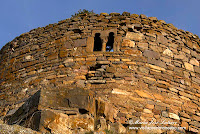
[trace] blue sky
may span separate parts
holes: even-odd
[[[0,5],[0,49],[8,42],[12,40],[16,37],[35,28],[45,26],[52,23],[56,23],[61,20],[68,18],[80,9],[92,10],[96,13],[106,12],[107,13],[116,12],[121,13],[125,11],[132,13],[140,14],[144,14],[149,17],[152,16],[156,17],[160,20],[164,20],[168,23],[172,23],[173,24],[180,29],[192,32],[200,37],[200,9],[199,11],[200,0],[0,0],[1,4]]]

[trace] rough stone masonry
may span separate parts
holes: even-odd
[[[84,14],[49,25],[45,27],[39,27],[21,35],[5,45],[0,52],[0,117],[7,125],[0,125],[0,133],[9,132],[4,126],[12,128],[14,124],[24,127],[37,131],[36,133],[70,134],[75,133],[128,133],[132,134],[159,133],[200,133],[200,69],[199,65],[200,59],[200,40],[198,36],[186,31],[178,29],[171,24],[167,24],[164,20],[159,20],[155,17],[147,17],[143,14],[139,15],[125,12],[121,14],[118,13]],[[148,130],[136,129],[130,129],[130,127],[163,127],[186,128],[173,130],[161,129],[152,129]],[[159,123],[148,123],[153,121]]]

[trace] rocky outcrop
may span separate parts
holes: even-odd
[[[127,133],[150,133],[154,132],[159,133],[167,132],[174,133],[200,132],[200,70],[199,66],[200,58],[200,40],[198,36],[186,31],[178,29],[171,24],[167,24],[164,20],[159,20],[155,17],[148,17],[125,12],[121,15],[117,13],[105,14],[83,15],[61,21],[55,24],[51,24],[45,27],[34,29],[27,33],[21,35],[10,42],[3,47],[0,52],[0,116],[9,124],[18,124],[41,132],[62,133],[71,133],[75,132],[79,133],[100,132]],[[151,127],[151,130],[135,129],[144,127]],[[177,130],[165,130],[170,127],[174,127]]]
[[[42,134],[40,132],[34,131],[29,128],[25,128],[21,126],[17,125],[8,125],[3,123],[3,121],[0,121],[0,133],[3,134]]]

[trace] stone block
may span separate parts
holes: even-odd
[[[89,37],[87,38],[87,42],[86,51],[89,52],[93,52],[94,46],[94,37]]]
[[[109,14],[112,16],[119,16],[121,14],[119,13],[113,12]]]
[[[188,40],[187,39],[186,44],[189,48],[193,49],[193,45],[192,41]]]
[[[144,35],[141,33],[139,33],[127,32],[126,37],[128,39],[136,41],[140,41],[144,39]]]
[[[134,56],[141,56],[142,54],[142,52],[138,50],[128,49],[129,50],[125,50],[124,53],[124,54],[128,54]]]
[[[185,93],[186,92],[179,91],[179,94],[188,98],[193,99],[194,99],[193,95]]]
[[[106,82],[106,80],[88,80],[89,83],[94,84],[105,84]]]
[[[110,15],[107,13],[100,13],[100,15],[106,16]]]
[[[158,21],[164,24],[165,24],[167,23],[163,20],[160,20]]]
[[[137,43],[137,47],[138,47],[143,50],[147,50],[148,48],[148,43],[139,43],[141,42]]]
[[[75,58],[74,61],[85,61],[87,59],[83,58]]]
[[[152,58],[159,59],[160,58],[160,54],[157,52],[149,50],[145,50],[143,53],[144,56],[148,58]]]
[[[149,69],[142,66],[138,68],[140,69],[139,70],[140,72],[148,74],[149,73]]]
[[[170,63],[171,63],[171,58],[164,57],[160,57],[160,58],[163,62]]]
[[[155,17],[148,17],[149,20],[153,21],[157,21],[157,18]]]
[[[110,61],[97,61],[97,64],[104,65],[110,64]]]
[[[120,89],[114,88],[111,93],[114,94],[126,95],[130,95],[130,93],[126,91]]]
[[[130,16],[130,13],[128,12],[123,12],[122,15],[125,16]]]
[[[191,55],[197,59],[198,60],[200,60],[200,56],[196,51],[190,50],[191,51]]]
[[[85,61],[96,61],[97,57],[89,57],[85,59],[87,60]]]
[[[113,61],[120,61],[120,59],[112,58],[108,58],[108,60],[112,62]]]
[[[190,60],[190,64],[194,65],[199,67],[199,61],[194,58],[193,58],[191,59]]]
[[[144,113],[148,113],[148,114],[152,113],[152,110],[148,109],[145,108],[143,111]]]
[[[156,81],[156,79],[149,77],[142,77],[144,78],[144,82],[150,84],[154,84]]]
[[[58,59],[58,54],[56,53],[54,53],[50,55],[47,57],[47,60],[51,60]]]
[[[74,83],[74,81],[67,81],[63,80],[63,84],[66,85],[70,85]]]
[[[62,48],[63,49],[72,49],[73,48],[71,43],[67,41],[63,43]]]
[[[198,52],[200,52],[200,48],[199,44],[198,44],[195,42],[193,42],[193,48]]]
[[[59,52],[59,56],[60,58],[64,58],[68,56],[68,52],[64,50],[60,50]]]
[[[75,65],[75,63],[73,62],[67,62],[63,64],[66,66],[64,67],[70,67]]]
[[[139,15],[137,14],[131,14],[131,17],[138,18],[139,18]]]
[[[147,63],[151,64],[164,68],[166,68],[166,63],[161,61],[162,60],[158,60],[149,58],[148,59]]]
[[[39,49],[39,46],[38,45],[34,45],[31,47],[31,51],[33,51]]]
[[[184,52],[188,54],[190,54],[190,50],[187,48],[183,47],[182,50],[182,52]]]
[[[198,78],[192,77],[192,81],[196,82],[196,83],[200,84],[200,78]]]
[[[86,80],[86,76],[82,75],[79,75],[74,78],[77,79]]]
[[[194,115],[192,115],[191,118],[196,121],[199,121],[200,123],[200,116]]]
[[[194,69],[192,64],[185,62],[184,61],[185,68],[190,71],[193,71],[194,73]]]
[[[145,105],[145,107],[149,109],[154,109],[154,105],[150,104]]]
[[[165,55],[169,55],[167,56],[173,57],[173,53],[170,49],[166,48],[168,49],[165,49],[163,53]]]
[[[192,121],[190,122],[189,123],[189,124],[197,127],[200,128],[200,123],[197,121]]]
[[[165,117],[169,117],[169,115],[167,111],[162,111],[162,116]]]
[[[141,90],[135,90],[136,93],[141,97],[147,98],[154,99],[154,97],[147,93]]]
[[[180,120],[179,116],[178,115],[173,113],[169,113],[169,117],[173,119]]]
[[[116,123],[112,123],[111,126],[110,130],[112,130],[110,131],[117,134],[118,132],[118,134],[121,133],[126,133],[126,129],[121,123],[117,122]]]
[[[190,122],[192,120],[190,119],[185,118],[181,117],[180,117],[181,120],[186,122]]]
[[[81,47],[86,46],[87,42],[86,44],[86,39],[78,39],[74,41],[74,47]]]
[[[109,122],[114,122],[114,118],[118,117],[117,116],[118,111],[109,103],[106,102],[101,99],[99,99],[97,100],[96,101],[97,106],[96,109],[97,119],[99,115],[100,116],[104,114],[106,117],[105,119],[111,121]]]
[[[183,121],[182,120],[181,127],[185,127],[186,129],[187,131],[189,127],[189,126],[187,122]]]
[[[73,87],[75,88],[70,89],[66,89],[66,88],[62,90],[51,90],[51,92],[47,91],[49,90],[44,90],[41,92],[40,103],[41,105],[42,103],[42,107],[39,107],[40,111],[41,110],[45,109],[45,107],[48,107],[52,109],[70,110],[77,109],[87,111],[93,115],[94,115],[94,100],[92,93],[88,91],[81,88]],[[56,102],[55,100],[56,98]]]
[[[155,42],[163,44],[167,44],[168,42],[167,38],[162,35],[157,35],[157,41]]]
[[[136,65],[136,62],[126,62],[127,65]]]
[[[123,47],[135,47],[135,42],[128,39],[123,39],[123,41],[121,45]]]
[[[74,61],[73,58],[68,58],[62,63],[73,62]]]
[[[28,61],[30,61],[34,59],[33,56],[29,55],[27,55],[26,57],[25,55],[25,60]]]
[[[161,71],[166,71],[164,68],[157,66],[149,64],[146,65],[148,66],[152,69],[158,70]]]
[[[180,60],[187,61],[187,59],[185,55],[174,55],[174,59],[176,59]]]
[[[107,58],[105,57],[99,56],[95,59],[98,61],[107,61]]]
[[[192,126],[189,126],[189,131],[194,133],[198,133],[199,131],[196,127]]]
[[[67,123],[68,125],[67,120],[68,122],[68,116],[62,113],[58,113],[52,110],[44,110],[43,112],[42,110],[41,117],[41,122],[39,130],[43,132],[48,132],[47,128],[48,129],[51,130],[52,133],[58,133],[62,134],[67,133],[71,133],[70,128],[69,130]]]
[[[132,61],[130,60],[132,59],[121,59],[121,61],[128,62]]]
[[[106,72],[113,73],[117,72],[116,71],[116,68],[114,67],[107,67],[106,70]]]
[[[194,68],[195,72],[200,74],[200,67],[194,66]]]
[[[73,133],[74,129],[76,131],[78,131],[81,129],[86,132],[93,131],[94,131],[94,119],[91,117],[87,115],[73,115],[69,116],[58,111],[54,110],[43,110],[41,114],[41,116],[40,131],[45,132],[49,132],[46,130],[51,130],[51,133],[58,133],[60,134]]]
[[[140,17],[142,19],[147,19],[147,16],[143,14],[141,14]]]
[[[28,75],[32,75],[36,74],[36,71],[32,71],[28,73],[26,74]]]

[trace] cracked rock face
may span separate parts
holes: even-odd
[[[1,49],[0,54],[0,116],[8,125],[0,125],[14,131],[16,124],[23,127],[30,128],[39,132],[60,133],[90,133],[94,132],[103,133],[151,133],[156,131],[150,130],[133,130],[129,127],[146,127],[149,122],[153,121],[149,127],[186,127],[178,131],[171,131],[159,129],[155,133],[161,133],[166,132],[175,133],[200,132],[200,69],[199,65],[200,59],[200,41],[199,37],[187,31],[181,30],[166,22],[155,17],[150,17],[124,12],[121,16],[118,12],[109,14],[105,13],[89,15],[84,15],[60,21],[55,24],[51,24],[45,27],[34,29],[17,37],[12,41],[8,43]],[[137,121],[142,123],[138,124],[130,124]]]

